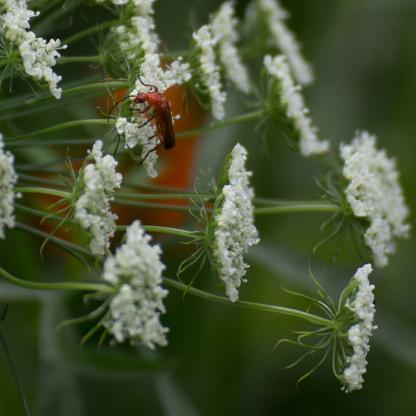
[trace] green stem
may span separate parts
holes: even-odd
[[[117,20],[113,20],[109,21],[106,21],[102,23],[92,27],[88,28],[69,37],[65,39],[62,43],[64,45],[68,45],[75,42],[80,40],[90,35],[92,35],[100,31],[101,30],[107,29],[114,25],[119,21]]]
[[[16,187],[15,190],[16,192],[25,193],[30,193],[43,194],[55,196],[68,199],[70,198],[70,193],[68,192],[50,188],[34,187]]]
[[[109,81],[105,82],[96,82],[70,87],[72,86],[63,85],[63,98],[65,98],[69,95],[92,91],[97,91],[97,94],[103,94],[100,90],[104,89],[108,90],[111,88],[119,89],[128,87],[129,83],[125,81]],[[32,106],[40,101],[55,100],[55,98],[50,95],[49,91],[45,91],[37,94],[35,96],[32,94],[19,97],[14,97],[7,100],[2,100],[0,107],[1,110],[9,111],[21,106]]]
[[[72,290],[91,291],[95,291],[107,293],[113,293],[113,288],[105,284],[96,283],[76,282],[56,282],[52,283],[27,281],[16,277],[0,267],[0,276],[5,280],[15,285],[26,288],[30,289],[41,290]]]
[[[61,123],[53,126],[38,130],[18,136],[12,138],[13,141],[17,141],[38,135],[40,135],[66,129],[68,128],[84,126],[89,125],[114,125],[116,121],[109,119],[110,120],[102,119],[86,119],[82,120],[77,120]]]
[[[274,206],[263,207],[254,209],[254,215],[267,215],[285,213],[291,213],[316,212],[323,213],[332,212],[336,212],[340,210],[339,206],[335,205],[336,204],[317,202],[312,201],[310,202],[289,202],[287,205],[281,204]]]
[[[179,236],[187,238],[194,238],[197,233],[199,232],[186,230],[170,227],[158,226],[154,226],[144,225],[143,227],[146,231],[156,233],[160,233]]]
[[[192,197],[197,196],[202,199],[211,200],[216,197],[213,195],[198,195],[194,193],[188,192],[190,193],[137,193],[139,194],[131,193],[124,193],[120,192],[115,195],[126,198],[137,199],[143,199],[148,200],[146,199],[164,200],[169,199],[182,200],[186,200]]]
[[[177,205],[173,205],[157,203],[149,202],[134,201],[130,201],[125,199],[121,199],[117,198],[114,202],[114,205],[130,206],[137,207],[150,208],[163,210],[178,211],[183,211],[188,212],[191,207],[192,206]]]
[[[78,63],[85,63],[83,62],[92,63],[97,63],[102,62],[102,58],[101,55],[91,55],[89,56],[64,56],[60,57],[57,61],[57,64]]]
[[[143,228],[147,231],[153,233],[159,233],[184,237],[189,238],[194,238],[200,233],[197,231],[193,231],[170,227],[147,225],[143,225]],[[30,214],[42,218],[46,218],[49,220],[58,221],[62,221],[63,217],[58,215],[54,215],[46,212],[28,207],[19,204],[15,204],[16,209]],[[125,231],[130,226],[126,225],[117,225],[117,231]],[[76,224],[77,222],[72,220],[72,221],[68,219],[67,222],[72,224]]]
[[[310,322],[319,325],[330,327],[334,326],[333,321],[323,318],[313,314],[295,309],[279,306],[243,301],[231,302],[227,297],[220,296],[198,289],[168,278],[164,278],[163,281],[166,285],[179,290],[187,294],[190,294],[207,300],[241,307],[260,311],[276,313],[279,314],[299,318]]]
[[[12,141],[20,140],[34,136],[62,130],[69,128],[87,125],[108,125],[115,126],[115,119],[86,119],[84,120],[76,120],[62,123],[46,128],[38,130],[11,138]],[[254,112],[248,113],[216,123],[206,127],[199,128],[177,133],[176,138],[183,138],[212,131],[221,128],[231,125],[254,120],[260,118],[266,111],[260,110]]]
[[[232,125],[255,120],[260,118],[267,113],[265,110],[259,110],[253,112],[247,113],[218,122],[214,123],[209,126],[189,130],[184,132],[180,132],[176,133],[176,138],[182,138],[200,134],[207,133],[214,130]]]

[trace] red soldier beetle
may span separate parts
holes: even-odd
[[[119,104],[126,99],[133,98],[133,104],[147,104],[147,106],[140,110],[135,110],[141,114],[149,117],[147,121],[139,127],[143,127],[154,120],[157,130],[157,134],[149,138],[149,140],[158,136],[165,149],[171,149],[175,146],[176,140],[172,119],[171,107],[169,102],[163,94],[159,92],[158,88],[154,85],[144,83],[139,77],[138,79],[142,85],[150,88],[150,92],[139,92],[138,94],[128,96],[119,101],[111,108],[110,113]],[[144,162],[150,153],[156,150],[158,146],[156,146],[148,152],[140,162],[140,164]],[[148,114],[150,110],[154,112],[150,115]]]

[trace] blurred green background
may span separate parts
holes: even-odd
[[[306,329],[303,322],[207,302],[173,292],[169,295],[164,322],[170,327],[169,347],[153,352],[122,347],[97,349],[93,343],[81,348],[78,341],[86,328],[74,328],[57,332],[54,327],[63,319],[85,313],[81,296],[74,294],[33,292],[0,283],[0,299],[9,303],[9,314],[0,327],[6,338],[34,415],[173,415],[361,415],[414,415],[416,406],[416,331],[414,257],[416,241],[414,237],[400,244],[388,267],[373,274],[376,287],[378,328],[373,340],[364,390],[347,395],[342,392],[328,362],[296,389],[296,380],[314,365],[317,357],[289,370],[283,368],[298,357],[302,351],[290,346],[272,347],[278,339],[291,336],[293,329]],[[281,2],[291,13],[290,25],[304,46],[304,53],[315,68],[316,82],[304,92],[322,137],[330,139],[334,148],[340,141],[350,141],[356,129],[366,129],[378,135],[380,145],[397,158],[407,201],[414,213],[416,184],[415,166],[416,28],[416,2],[412,0],[287,0]],[[241,290],[241,299],[307,308],[297,299],[283,293],[282,285],[295,290],[313,291],[308,274],[308,265],[335,298],[361,262],[347,240],[334,262],[336,247],[331,244],[313,256],[312,248],[322,237],[318,228],[326,216],[318,214],[289,214],[258,219],[262,243],[250,252],[249,282]],[[195,171],[209,169],[216,173],[219,163],[238,138],[250,151],[249,167],[254,172],[253,181],[258,196],[288,199],[316,199],[318,192],[314,179],[318,173],[315,164],[290,151],[281,141],[270,136],[264,144],[252,125],[243,125],[217,131],[205,137],[199,150]],[[67,260],[53,248],[46,249],[44,262],[39,257],[40,241],[13,230],[0,245],[0,264],[25,279],[60,280],[88,278],[88,271],[78,263]],[[207,0],[158,0],[156,16],[158,30],[168,49],[173,51],[187,47],[192,29],[206,22],[208,14],[216,10],[221,1]],[[59,121],[94,116],[95,109],[91,101],[72,102],[68,99],[52,112],[2,122],[2,131],[43,127]],[[83,6],[72,11],[72,17],[58,18],[52,27],[39,27],[49,36],[63,37],[106,17],[105,10]],[[0,353],[0,416],[24,414],[4,355]],[[165,240],[165,258],[171,277],[184,252]],[[59,67],[66,83],[86,74],[85,65]],[[228,115],[244,112],[244,98],[230,94]],[[81,42],[66,53],[77,55],[94,53],[94,42]],[[217,291],[211,272],[207,270],[196,280],[196,285]],[[40,159],[49,157],[44,148],[18,150]],[[104,130],[86,129],[70,133],[83,137],[98,136]],[[246,2],[238,1],[238,8],[242,10]]]

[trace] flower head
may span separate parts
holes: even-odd
[[[256,5],[260,13],[265,18],[268,29],[271,35],[271,43],[276,47],[284,54],[297,81],[302,85],[307,85],[313,82],[313,74],[309,65],[301,54],[300,46],[292,32],[290,31],[285,22],[288,17],[288,12],[284,9],[282,7],[277,0],[257,0]]]
[[[225,174],[225,183],[215,204],[213,240],[213,254],[220,279],[225,283],[226,293],[232,302],[238,301],[238,289],[243,281],[246,270],[249,266],[244,262],[244,257],[249,247],[259,242],[258,233],[254,223],[252,199],[254,195],[253,189],[249,185],[250,172],[246,171],[245,164],[247,157],[247,151],[238,143],[232,150]]]
[[[329,147],[329,143],[318,138],[316,127],[312,123],[311,119],[308,115],[309,111],[305,105],[304,100],[299,87],[295,85],[290,73],[285,57],[280,55],[273,58],[268,54],[263,61],[268,74],[276,83],[274,92],[278,92],[280,103],[280,107],[283,107],[286,116],[290,122],[299,139],[299,146],[301,154],[305,156],[310,156],[316,154],[320,154],[328,151]]]
[[[343,174],[349,183],[345,191],[347,200],[355,216],[366,219],[369,224],[364,236],[366,243],[373,253],[374,261],[377,266],[385,266],[388,262],[388,255],[395,251],[394,237],[405,238],[409,235],[410,226],[406,221],[409,214],[409,210],[405,203],[402,190],[399,181],[399,174],[394,160],[388,158],[384,150],[376,150],[376,137],[366,132],[358,132],[350,145],[342,144],[340,148],[341,157],[344,161]]]
[[[343,362],[342,375],[339,377],[344,385],[345,392],[349,392],[361,389],[364,381],[363,375],[366,371],[367,362],[366,358],[370,348],[369,344],[372,333],[376,327],[373,323],[375,311],[374,296],[373,292],[374,286],[369,283],[368,277],[372,271],[371,264],[367,264],[358,269],[345,291],[345,302],[342,308],[346,309],[349,320],[347,335],[347,339],[342,343],[346,343],[341,350],[346,352],[341,355],[341,361]]]
[[[211,24],[211,29],[218,42],[219,48],[219,54],[221,63],[224,68],[227,77],[238,89],[244,93],[248,93],[250,90],[250,82],[247,69],[242,62],[235,44],[238,40],[238,33],[236,29],[237,21],[234,15],[234,4],[230,1],[226,1],[222,5],[217,13],[213,16]]]
[[[17,197],[14,188],[17,182],[18,178],[14,168],[14,156],[9,152],[4,150],[3,136],[0,133],[0,238],[5,239],[5,227],[12,228],[15,226],[14,207],[15,198]]]
[[[116,171],[117,161],[110,155],[103,156],[102,150],[103,144],[100,140],[96,141],[88,158],[89,162],[81,171],[74,191],[75,195],[75,210],[74,214],[75,218],[79,223],[91,236],[90,247],[92,253],[96,255],[104,255],[110,246],[110,239],[114,234],[116,230],[116,222],[117,216],[111,212],[111,207],[112,195],[115,189],[120,187],[122,179],[122,175]]]
[[[165,312],[163,301],[168,292],[161,287],[162,279],[162,273],[165,268],[164,264],[160,261],[161,250],[159,246],[149,244],[151,237],[145,233],[139,221],[135,221],[129,227],[126,234],[126,242],[116,251],[115,255],[107,258],[104,264],[103,278],[111,284],[118,288],[118,293],[111,299],[109,315],[105,325],[117,342],[122,343],[128,340],[134,345],[142,343],[152,349],[156,345],[165,346],[167,342],[165,334],[169,331],[160,323],[160,315]]]
[[[223,90],[219,66],[216,60],[216,56],[214,48],[217,44],[217,40],[212,31],[211,27],[208,25],[204,25],[193,34],[193,38],[196,46],[196,52],[198,63],[197,77],[198,81],[197,89],[204,95],[209,96],[211,110],[213,115],[216,119],[221,119],[225,116],[225,111],[224,107],[226,99],[226,94]]]
[[[66,48],[66,46],[62,46],[59,39],[52,39],[48,42],[42,38],[38,38],[30,29],[30,19],[39,14],[27,9],[27,2],[24,0],[3,0],[0,4],[0,8],[2,12],[0,19],[0,32],[4,34],[5,38],[15,46],[19,51],[22,59],[25,72],[35,80],[44,81],[48,83],[51,93],[58,99],[61,97],[62,89],[57,87],[58,82],[63,78],[53,72],[52,67],[56,64],[56,60],[61,56],[58,50]]]

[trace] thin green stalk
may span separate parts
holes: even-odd
[[[97,91],[97,94],[102,94],[101,89],[109,90],[111,88],[119,89],[128,87],[129,83],[126,81],[102,81],[100,82],[94,82],[71,86],[72,84],[62,86],[63,90],[63,95],[61,100],[65,99],[69,95],[93,91]],[[32,106],[42,100],[47,100],[56,101],[56,99],[51,95],[49,91],[44,91],[35,95],[31,94],[24,95],[20,97],[15,97],[4,100],[0,103],[0,109],[6,111],[12,110],[17,107],[24,106]],[[86,82],[93,79],[89,78],[83,81]]]
[[[193,129],[187,131],[175,133],[177,138],[183,138],[191,136],[210,132],[220,128],[226,127],[231,125],[238,124],[255,120],[260,118],[266,114],[266,110],[260,110],[248,113],[247,113],[218,122],[214,123],[209,126]]]
[[[193,231],[180,229],[171,227],[158,226],[154,226],[144,225],[143,227],[146,231],[155,233],[159,233],[178,236],[189,238],[194,238],[197,232]],[[118,229],[122,227],[123,227],[124,231],[127,227],[128,226],[120,226],[116,228]]]
[[[330,203],[316,202],[310,201],[312,202],[289,202],[287,205],[281,204],[274,206],[263,207],[254,209],[254,214],[259,216],[262,215],[268,215],[284,213],[295,213],[297,212],[302,213],[307,212],[309,213],[314,212],[319,213],[336,212],[340,210],[339,206]]]
[[[79,282],[56,282],[52,283],[27,281],[16,277],[0,267],[0,276],[5,280],[12,284],[22,287],[30,289],[41,290],[72,290],[91,291],[95,291],[107,293],[113,293],[114,289],[106,284],[95,283]]]
[[[194,238],[198,232],[196,231],[185,230],[177,228],[169,227],[148,225],[144,225],[143,228],[147,231],[153,233],[159,233],[184,237],[189,238]],[[28,213],[37,217],[44,218],[54,221],[62,221],[63,217],[59,215],[52,214],[39,210],[21,205],[16,203],[15,206],[17,210]],[[129,225],[117,225],[117,231],[126,231]],[[78,222],[68,219],[67,222],[72,224],[76,224]]]
[[[70,198],[70,193],[65,191],[50,188],[36,187],[17,187],[16,186],[15,191],[21,193],[30,193],[43,194],[55,196],[68,199]]]
[[[243,301],[231,302],[227,297],[220,296],[198,289],[168,278],[164,278],[163,281],[166,285],[179,290],[187,294],[190,294],[207,300],[241,307],[266,312],[270,312],[302,319],[318,325],[330,327],[334,326],[334,321],[306,312],[295,309],[279,306]]]
[[[75,120],[58,124],[53,126],[38,130],[34,131],[11,138],[11,140],[16,141],[20,141],[20,140],[35,136],[53,132],[67,129],[68,128],[84,126],[88,125],[102,125],[107,126],[115,124],[115,121],[111,119],[107,120],[108,119],[86,119],[82,120]]]
[[[16,141],[35,136],[75,127],[87,125],[98,125],[115,126],[115,119],[87,119],[85,120],[76,120],[62,123],[46,128],[30,132],[22,135],[16,136],[10,139],[12,141]],[[259,118],[266,113],[262,110],[248,113],[216,123],[206,127],[188,130],[184,132],[180,132],[176,134],[176,138],[183,138],[193,136],[193,135],[206,133],[217,129],[231,125],[254,120]]]
[[[65,39],[61,44],[68,45],[84,38],[99,32],[99,31],[107,29],[114,25],[119,21],[117,20],[112,20],[110,21],[106,21],[102,23],[86,29],[75,34]]]
[[[197,196],[197,194],[193,193],[137,193],[125,193],[121,192],[116,194],[116,196],[126,198],[146,200],[148,199],[163,200],[167,199],[186,200],[194,196]],[[213,195],[198,195],[198,197],[204,199],[210,200],[216,197]]]
[[[26,397],[24,393],[23,387],[18,376],[17,370],[12,359],[6,340],[0,328],[0,344],[2,345],[4,353],[11,369],[13,377],[15,381],[18,391],[24,410],[25,416],[30,416],[30,412]]]
[[[83,62],[92,63],[98,63],[102,62],[102,58],[103,59],[101,55],[92,55],[88,56],[64,56],[60,57],[57,61],[57,64],[78,63],[85,63]]]
[[[129,206],[138,207],[158,209],[162,210],[179,211],[184,211],[188,212],[191,207],[189,206],[177,205],[173,205],[157,203],[148,202],[134,201],[130,201],[126,199],[122,199],[116,198],[114,202],[115,205]]]

